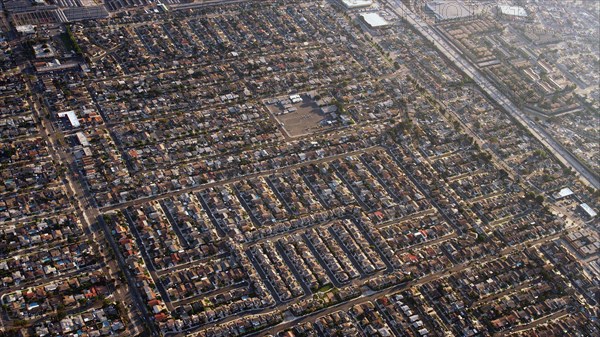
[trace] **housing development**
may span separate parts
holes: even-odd
[[[1,0],[0,35],[0,336],[411,336],[599,336],[600,291],[600,144],[600,3],[595,1],[511,0],[224,0]]]

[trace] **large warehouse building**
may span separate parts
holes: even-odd
[[[500,5],[499,4],[498,8],[501,14],[506,16],[519,17],[527,17],[528,15],[527,11],[522,7],[518,6]]]
[[[441,21],[448,20],[456,20],[473,16],[475,11],[471,8],[468,8],[464,3],[460,1],[444,0],[437,0],[426,4],[425,9],[429,12],[435,15],[436,19]]]
[[[371,6],[374,2],[371,0],[341,0],[342,3],[346,8],[351,9],[367,7]]]
[[[376,12],[370,12],[368,13],[362,13],[360,14],[361,18],[369,27],[373,29],[380,28],[384,28],[388,26],[389,26],[389,22],[384,18]]]

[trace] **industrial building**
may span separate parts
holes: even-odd
[[[426,4],[425,9],[428,12],[434,15],[436,19],[440,21],[451,20],[456,20],[470,17],[474,15],[474,8],[468,8],[463,2],[459,1],[453,1],[437,0]]]
[[[68,118],[68,119],[70,123],[73,128],[77,128],[80,127],[80,123],[76,114],[75,115],[75,111],[69,110],[71,111],[60,112],[57,114],[58,118]]]
[[[374,29],[379,28],[383,28],[387,27],[391,24],[377,12],[369,12],[367,13],[361,13],[360,16],[363,22],[367,24],[370,28]]]
[[[352,9],[368,7],[372,5],[374,1],[370,0],[341,0],[342,4],[348,9]]]
[[[524,8],[519,6],[499,5],[498,7],[499,13],[506,16],[519,17],[524,18],[528,16],[527,12]]]

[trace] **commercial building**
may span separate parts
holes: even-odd
[[[433,1],[426,4],[425,9],[436,17],[437,20],[455,20],[470,17],[474,15],[474,10],[465,6],[463,2],[457,1],[446,1],[441,0],[437,1]]]
[[[517,6],[504,5],[500,5],[499,4],[498,9],[502,15],[517,17],[526,17],[528,16],[527,12],[523,7]]]
[[[559,200],[570,196],[574,194],[573,191],[569,188],[563,188],[558,192],[554,194],[554,198],[557,200]]]
[[[346,8],[351,9],[362,8],[371,6],[374,2],[371,0],[341,0],[342,3]]]
[[[361,13],[360,15],[362,20],[371,28],[383,28],[389,26],[389,22],[386,20],[376,12],[371,12],[367,13]]]
[[[56,115],[60,118],[68,118],[68,119],[70,123],[73,128],[76,128],[80,126],[80,123],[74,111],[73,110],[69,110],[71,111],[61,112]]]
[[[579,205],[579,206],[586,216],[590,218],[591,219],[597,216],[597,212],[592,209],[587,203],[583,203]]]

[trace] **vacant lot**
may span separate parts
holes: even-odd
[[[282,97],[278,98],[279,102],[266,105],[269,111],[273,116],[286,134],[290,137],[297,137],[315,132],[324,128],[321,123],[328,118],[322,113],[320,108],[314,100],[309,96],[305,94],[300,95],[303,102],[291,103],[287,97]],[[289,112],[290,108],[296,111]],[[283,106],[286,102],[290,105]]]

